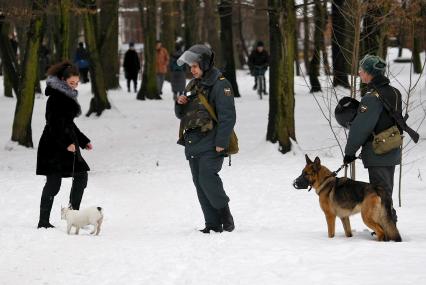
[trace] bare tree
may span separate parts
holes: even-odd
[[[92,0],[86,0],[84,1],[80,1],[84,12],[82,16],[84,28],[84,34],[89,54],[90,64],[90,70],[92,89],[94,96],[91,100],[89,109],[85,116],[90,116],[93,112],[99,117],[105,109],[110,109],[111,107],[108,100],[104,74],[101,62],[100,53],[98,43],[98,36],[95,24],[97,13],[96,1]]]
[[[99,36],[98,38],[101,61],[103,72],[105,79],[105,88],[109,90],[119,88],[119,63],[118,38],[118,22],[119,18],[118,16],[119,0],[100,0],[99,26],[98,29]]]
[[[346,88],[350,87],[348,79],[348,63],[344,55],[345,38],[346,32],[345,27],[346,29],[345,17],[343,13],[343,7],[346,0],[332,0],[332,22],[333,26],[332,45],[333,72],[333,86],[342,86]]]
[[[17,142],[21,145],[28,147],[33,147],[31,123],[34,103],[35,91],[37,81],[38,67],[38,55],[43,35],[43,30],[45,22],[45,18],[43,16],[43,11],[47,5],[47,1],[34,1],[31,6],[30,22],[24,57],[22,64],[22,76],[19,81],[16,94],[17,94],[17,101],[12,130],[12,136],[11,140]],[[16,74],[19,72],[15,69],[10,72]],[[5,47],[8,49],[11,47]]]
[[[188,48],[196,43],[197,43],[197,10],[199,6],[198,4],[198,0],[184,0],[184,28],[185,34],[184,38],[185,44]]]
[[[266,139],[271,142],[278,142],[280,152],[285,153],[291,150],[291,139],[296,140],[294,118],[294,58],[295,46],[294,42],[295,38],[295,9],[293,0],[268,0],[269,12],[270,46],[271,56],[274,60],[270,63],[270,82],[269,115]]]
[[[154,99],[161,99],[158,93],[156,78],[156,51],[155,47],[156,37],[156,25],[151,25],[148,23],[155,23],[156,15],[156,0],[139,0],[139,6],[141,17],[142,26],[144,35],[145,42],[144,47],[144,64],[141,87],[137,95],[137,100]]]
[[[218,4],[218,9],[220,17],[221,29],[220,35],[222,47],[222,55],[225,66],[224,69],[224,76],[230,81],[235,97],[240,97],[238,86],[236,79],[235,66],[235,61],[233,48],[233,44],[232,13],[233,5],[231,0],[220,0]]]
[[[215,52],[215,62],[218,66],[222,66],[223,62],[221,48],[221,44],[219,36],[220,28],[220,21],[217,8],[217,0],[205,0],[204,3],[205,7],[204,8],[204,19],[210,19],[207,21],[202,21],[204,29],[204,34],[203,41],[209,43],[212,48]]]

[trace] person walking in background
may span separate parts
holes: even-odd
[[[165,76],[168,70],[169,60],[169,54],[167,50],[163,47],[161,41],[157,41],[156,44],[156,72],[157,82],[158,94],[161,95],[162,93],[162,89],[165,78]]]
[[[129,46],[129,48],[126,52],[124,57],[123,66],[125,74],[125,78],[127,79],[127,88],[129,93],[130,91],[131,93],[130,88],[131,81],[133,81],[134,91],[136,94],[137,90],[137,80],[138,74],[140,70],[140,62],[139,57],[134,47],[134,43],[130,41]]]
[[[81,114],[81,108],[77,100],[78,93],[76,89],[79,82],[79,72],[76,66],[67,61],[64,61],[49,68],[48,73],[47,86],[44,94],[49,97],[46,104],[46,124],[40,139],[37,155],[37,165],[36,174],[46,176],[46,182],[42,192],[40,207],[40,214],[38,228],[50,228],[54,227],[49,220],[54,198],[60,190],[61,182],[63,177],[73,177],[72,188],[70,195],[70,207],[75,210],[79,209],[84,190],[87,185],[89,167],[83,158],[79,148],[91,150],[92,146],[89,139],[81,132],[73,121],[73,119]]]
[[[178,66],[177,62],[178,58],[183,54],[183,47],[182,43],[177,42],[175,45],[175,50],[173,54],[172,53],[170,63],[171,79],[171,83],[173,95],[173,99],[176,100],[178,96],[183,95],[185,89],[186,81],[186,69],[185,65]]]
[[[84,44],[81,42],[79,42],[78,47],[75,53],[74,59],[74,63],[77,65],[79,72],[81,76],[81,83],[85,83],[89,82],[89,79],[88,74],[90,65],[88,51],[84,48]]]

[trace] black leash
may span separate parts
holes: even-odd
[[[337,176],[338,172],[340,172],[342,168],[346,167],[350,164],[342,164],[338,169],[332,172],[331,176]],[[354,161],[355,161],[355,160],[360,158],[360,156],[359,156],[357,157],[356,157]]]
[[[72,173],[72,184],[70,192],[71,194],[72,195],[74,183],[75,166],[76,153],[76,152],[77,151],[73,152],[73,158]],[[72,207],[70,204],[69,207],[70,208],[72,209]]]

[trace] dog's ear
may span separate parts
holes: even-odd
[[[312,164],[313,163],[311,159],[309,158],[307,154],[305,154],[306,164]]]
[[[314,169],[315,171],[319,171],[319,170],[321,166],[321,162],[319,158],[320,157],[316,157],[313,163],[314,165]]]

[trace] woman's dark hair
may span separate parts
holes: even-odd
[[[66,60],[56,64],[52,66],[48,69],[47,74],[50,76],[55,76],[62,80],[65,80],[72,76],[80,76],[79,71],[77,67],[70,62],[71,61]]]

